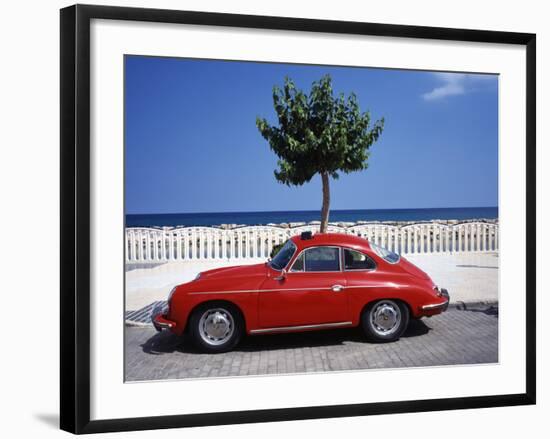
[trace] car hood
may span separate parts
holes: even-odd
[[[400,258],[399,266],[405,271],[413,276],[418,278],[427,280],[431,280],[431,278],[425,272],[409,261],[403,257]]]
[[[261,275],[265,276],[266,270],[266,263],[259,263],[261,264],[246,265],[226,267],[209,270],[202,272],[200,279],[203,280],[212,280],[220,278],[227,279],[231,278],[254,277]]]

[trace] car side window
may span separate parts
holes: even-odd
[[[304,270],[304,266],[305,252],[302,252],[296,259],[293,264],[291,270],[293,272],[303,272]]]
[[[344,249],[344,264],[345,270],[349,271],[354,270],[371,270],[376,268],[375,262],[368,256],[358,251],[348,249]]]
[[[338,247],[320,247],[312,247],[303,252],[304,259],[303,261],[304,271],[309,272],[323,272],[340,271],[340,252]]]

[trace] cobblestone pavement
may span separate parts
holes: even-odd
[[[446,313],[427,319],[412,321],[406,333],[396,343],[374,344],[366,342],[358,328],[290,334],[247,336],[234,351],[222,354],[204,354],[197,351],[190,343],[167,332],[158,333],[151,327],[126,327],[126,381],[276,374],[366,369],[485,363],[498,362],[498,307],[483,307],[468,310],[449,309]]]

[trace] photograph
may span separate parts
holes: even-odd
[[[495,73],[422,70],[171,57],[124,54],[124,228],[121,232],[124,250],[124,381],[133,382],[345,372],[349,371],[499,364],[499,75]]]

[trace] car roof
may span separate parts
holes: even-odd
[[[370,245],[367,239],[359,237],[354,235],[337,233],[314,233],[310,239],[302,239],[300,235],[293,236],[291,239],[296,244],[298,248],[302,249],[315,246],[327,245],[348,247],[357,249],[370,250]]]

